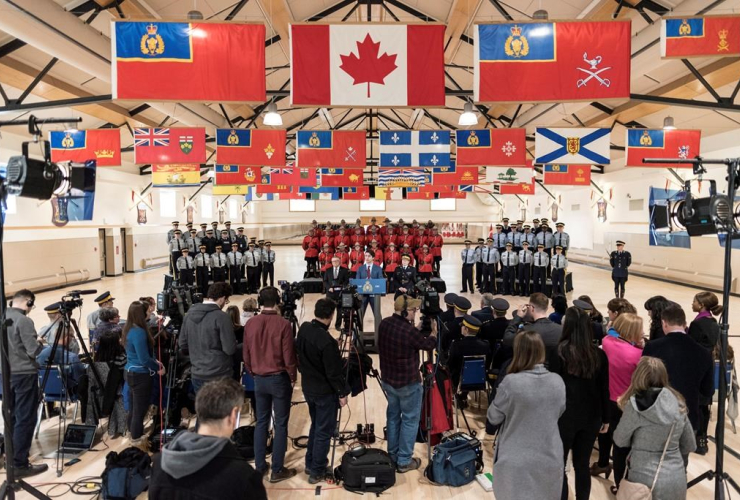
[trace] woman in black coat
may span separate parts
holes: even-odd
[[[664,333],[662,328],[661,317],[663,310],[672,302],[662,296],[653,296],[644,303],[644,309],[648,312],[650,319],[649,340],[654,340],[663,337]]]
[[[719,316],[723,311],[723,306],[719,304],[719,298],[712,292],[701,292],[695,295],[692,305],[693,312],[698,313],[696,317],[690,324],[688,331],[688,335],[703,347],[712,353],[719,340],[720,330],[719,324],[713,316]],[[697,454],[705,455],[708,451],[707,432],[711,414],[712,397],[705,398],[700,396],[700,423],[697,430]]]
[[[550,362],[549,370],[562,376],[566,389],[566,409],[559,421],[559,428],[564,450],[564,463],[570,450],[573,454],[573,464],[575,475],[575,491],[577,500],[586,500],[590,497],[591,479],[589,464],[592,449],[599,433],[608,431],[609,425],[609,367],[606,354],[593,344],[592,329],[592,320],[589,313],[577,307],[569,307],[566,312],[563,321],[562,337]],[[567,476],[563,483],[562,500],[568,500]]]

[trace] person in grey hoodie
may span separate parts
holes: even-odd
[[[684,457],[696,449],[696,443],[694,433],[688,418],[688,412],[684,399],[669,383],[666,368],[660,359],[652,357],[642,357],[633,374],[631,384],[618,403],[623,409],[623,415],[613,435],[613,443],[620,447],[631,448],[628,464],[627,480],[651,487],[657,475],[652,495],[652,500],[677,500],[686,499],[686,474]],[[666,442],[669,441],[663,462],[658,469]]]
[[[221,379],[206,383],[197,394],[195,404],[200,424],[197,432],[184,432],[177,435],[172,442],[166,444],[161,453],[154,456],[154,463],[149,488],[149,498],[156,500],[178,499],[219,500],[237,499],[262,500],[268,498],[261,477],[240,454],[229,438],[239,422],[239,412],[244,399],[243,386],[231,379]]]
[[[205,383],[216,379],[233,377],[233,356],[236,351],[236,341],[233,330],[233,324],[228,314],[221,309],[227,304],[232,291],[231,286],[223,282],[218,282],[209,287],[207,297],[202,304],[194,304],[185,316],[178,341],[179,348],[189,355],[192,368],[192,383],[196,394]]]

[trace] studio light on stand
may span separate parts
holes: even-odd
[[[459,116],[458,125],[461,126],[470,126],[477,125],[478,119],[476,115],[473,110],[473,106],[471,102],[466,102],[464,106],[463,113]]]
[[[277,112],[277,106],[274,102],[270,102],[266,109],[265,115],[263,119],[264,124],[270,126],[283,126],[282,116]]]

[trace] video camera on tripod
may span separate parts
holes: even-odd
[[[60,303],[63,310],[67,312],[71,312],[73,310],[78,307],[82,307],[83,303],[83,299],[80,295],[87,295],[96,294],[98,290],[73,290],[67,294],[62,297]]]
[[[184,316],[193,304],[199,303],[203,303],[203,295],[197,291],[197,287],[192,285],[181,285],[170,276],[165,276],[165,282],[163,291],[157,294],[157,312],[170,318],[170,323],[178,326],[182,324]]]
[[[421,300],[420,313],[426,317],[432,317],[441,314],[442,311],[440,307],[439,297],[439,293],[431,284],[428,280],[421,280],[416,283],[416,289]]]
[[[281,295],[281,309],[283,317],[289,320],[294,316],[297,309],[297,305],[296,302],[302,299],[304,294],[303,288],[301,283],[297,282],[290,283],[289,281],[281,280],[277,282],[282,292]]]

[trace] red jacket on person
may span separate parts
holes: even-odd
[[[333,251],[334,247],[334,238],[330,236],[324,236],[320,237],[320,248],[323,248],[324,244],[328,244],[331,251]]]
[[[350,239],[351,245],[353,249],[356,243],[359,243],[363,249],[365,246],[365,237],[362,235],[353,234]]]
[[[331,261],[333,256],[333,252],[325,252],[323,251],[319,253],[318,258],[320,269],[322,272],[331,267],[332,267]]]
[[[336,235],[334,238],[333,248],[338,248],[340,244],[340,243],[344,243],[345,247],[349,247],[351,245],[351,241],[349,236],[345,234],[346,235]]]
[[[429,238],[430,253],[435,257],[441,257],[441,252],[443,244],[443,239],[441,235],[437,235]]]
[[[433,256],[427,252],[426,254],[422,253],[419,257],[419,272],[430,273],[434,271],[432,266],[433,262]]]
[[[356,272],[359,267],[363,264],[365,259],[364,250],[360,249],[361,250],[352,250],[349,257],[351,265],[351,271]]]
[[[334,253],[334,256],[339,258],[340,260],[340,266],[346,268],[350,267],[349,266],[349,254],[345,251],[338,251]]]
[[[401,262],[401,254],[396,250],[386,250],[384,257],[384,269],[387,274],[393,273],[398,266]]]
[[[314,258],[318,256],[319,250],[319,238],[315,236],[306,235],[303,240],[302,247],[304,249],[306,258]]]

